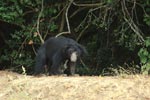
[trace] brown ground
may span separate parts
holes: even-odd
[[[81,76],[73,77],[53,76],[45,76],[39,77],[27,76],[14,73],[5,71],[0,71],[0,100],[150,100],[150,77],[148,76],[134,75],[136,76],[127,76],[107,77],[93,77]]]

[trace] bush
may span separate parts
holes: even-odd
[[[144,46],[139,50],[138,55],[140,58],[142,67],[141,68],[141,72],[144,74],[150,74],[149,71],[150,73],[150,37],[148,37],[145,39]]]

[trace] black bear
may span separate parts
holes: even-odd
[[[63,74],[66,69],[69,75],[74,75],[75,73],[75,67],[77,62],[83,54],[86,54],[87,52],[85,48],[72,39],[59,36],[61,37],[52,37],[45,41],[45,42],[39,49],[36,58],[36,64],[34,70],[36,75],[44,72],[44,66],[46,66],[48,67],[49,75],[58,75]],[[62,65],[66,65],[66,68],[64,66]]]

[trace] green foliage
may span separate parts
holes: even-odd
[[[57,13],[57,9],[52,7],[51,8],[47,8],[49,9],[43,11],[43,15],[47,17],[49,17],[46,15],[52,15]]]
[[[141,60],[141,64],[142,63],[144,64],[149,63],[150,54],[149,53],[147,50],[147,48],[141,48],[138,54]]]
[[[146,0],[145,2],[141,3],[143,8],[145,8],[144,11],[145,9],[145,14],[143,14],[143,18],[144,16],[143,20],[149,27],[150,25],[150,14],[149,16],[150,8],[150,0]]]
[[[147,63],[141,67],[141,70],[142,74],[146,75],[150,74],[150,63]]]
[[[3,0],[1,0],[0,3],[0,10],[1,14],[0,15],[0,19],[5,21],[13,23],[20,24],[24,22],[24,20],[21,16],[23,13],[23,9],[21,9],[21,8],[18,4],[17,0],[11,0],[6,2]]]
[[[139,43],[138,40],[139,42],[138,37],[138,36],[130,30],[129,30],[124,27],[124,29],[114,30],[115,34],[115,37],[119,38],[115,40],[119,45],[124,46],[124,47],[129,49],[130,50],[134,50],[135,48]],[[127,27],[126,24],[125,26]]]
[[[138,55],[140,58],[142,64],[150,63],[150,53],[149,49],[150,45],[150,38],[148,37],[145,41],[144,47],[143,47],[139,50]]]
[[[13,68],[12,69],[16,71],[21,72],[21,66],[25,66],[27,70],[28,69],[32,69],[29,67],[33,66],[34,62],[34,58],[35,54],[34,56],[33,51],[32,51],[28,48],[31,48],[31,45],[24,43],[27,45],[24,45],[23,40],[24,36],[28,36],[30,35],[25,32],[23,34],[22,30],[21,32],[17,31],[19,32],[15,32],[15,34],[11,34],[12,39],[9,40],[7,44],[9,47],[7,50],[6,48],[4,54],[0,57],[1,61],[0,62],[6,63],[5,64],[5,66],[13,66]]]
[[[8,66],[9,67],[13,66],[12,70],[13,69],[19,72],[22,72],[21,65],[22,67],[23,65],[27,72],[31,72],[33,70],[31,70],[34,65],[35,59],[35,53],[38,47],[40,46],[41,42],[38,36],[36,24],[37,22],[38,16],[41,10],[41,1],[37,0],[6,0],[8,1],[1,0],[0,3],[0,12],[1,12],[0,16],[0,20],[6,21],[15,25],[19,25],[21,28],[21,29],[16,31],[13,33],[9,32],[10,36],[8,40],[6,41],[7,47],[8,48],[3,49],[3,53],[0,57],[0,61],[4,66]],[[40,33],[44,40],[47,35],[48,35],[47,32],[55,32],[58,27],[55,22],[56,21],[51,21],[53,22],[49,23],[49,18],[58,13],[56,7],[45,7],[46,10],[43,11],[40,20],[39,31],[42,33]]]
[[[144,21],[149,27],[150,25],[150,16],[145,15],[144,17]]]
[[[140,58],[142,65],[141,69],[142,73],[146,74],[147,73],[150,71],[150,65],[149,67],[150,61],[150,37],[147,37],[144,43],[144,47],[143,47],[139,50],[138,55]]]
[[[107,0],[107,3],[110,4],[111,4],[113,0]]]
[[[50,31],[52,32],[56,30],[57,28],[58,30],[58,27],[54,22],[50,24],[49,27]]]
[[[121,61],[121,65],[126,61],[136,60],[136,56],[140,57],[140,61],[135,64],[142,63],[141,71],[144,73],[149,71],[150,55],[150,38],[146,38],[144,45],[139,51],[137,55],[136,47],[142,46],[137,33],[141,35],[145,38],[145,33],[148,37],[149,29],[145,28],[150,25],[150,18],[149,14],[150,10],[150,1],[135,1],[137,2],[125,0],[124,1],[114,0],[102,0],[99,2],[101,6],[97,6],[87,7],[83,5],[77,8],[76,5],[72,5],[68,10],[68,17],[72,33],[70,37],[74,36],[74,38],[79,37],[81,41],[85,42],[87,48],[92,59],[89,60],[90,65],[94,67],[90,68],[79,68],[81,71],[78,72],[85,74],[86,72],[90,74],[99,72],[98,74],[104,69],[112,64],[120,65],[120,57],[124,56],[125,61]],[[22,29],[11,32],[5,36],[9,35],[6,39],[6,45],[0,52],[2,54],[0,57],[0,62],[7,66],[14,66],[18,71],[22,72],[21,66],[23,66],[27,72],[30,68],[34,66],[35,53],[37,49],[40,45],[41,41],[37,32],[38,29],[41,35],[44,40],[50,36],[58,34],[59,30],[63,25],[63,31],[67,31],[66,18],[62,15],[67,13],[66,11],[68,2],[61,2],[57,0],[49,1],[44,0],[43,11],[41,13],[41,17],[37,20],[39,16],[41,9],[41,0],[0,0],[0,20],[18,26]],[[95,5],[97,1],[83,0],[79,0],[78,4],[87,4]],[[134,51],[135,59],[130,59],[130,55],[127,51]],[[39,20],[39,29],[37,27],[37,23]],[[128,58],[124,55],[129,54]],[[124,2],[126,7],[122,6]],[[126,11],[123,11],[123,7],[124,7]],[[125,51],[118,51],[123,49]]]

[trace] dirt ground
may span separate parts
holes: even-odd
[[[56,76],[46,76],[38,77],[22,75],[16,73],[5,71],[0,71],[0,100],[150,100],[150,77],[148,76],[137,75],[131,76],[117,76],[113,77],[89,76],[78,76],[74,77]]]

